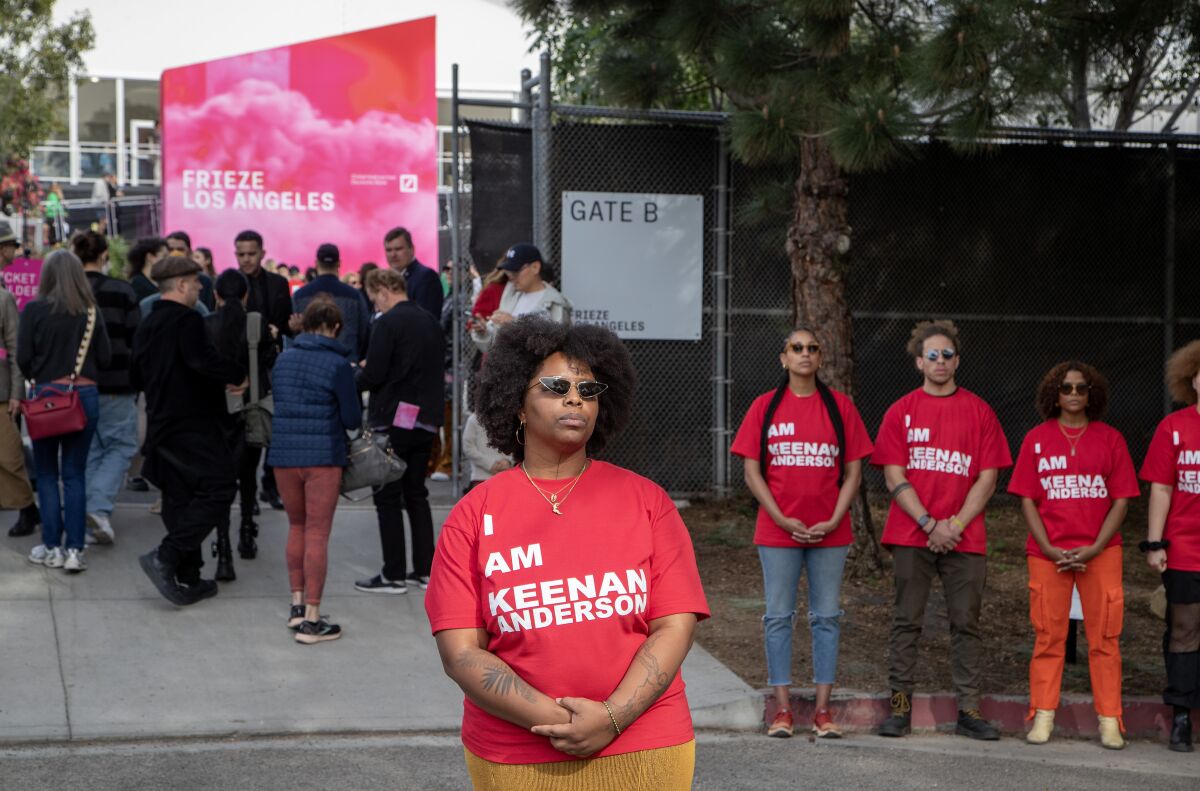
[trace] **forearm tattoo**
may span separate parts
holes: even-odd
[[[506,696],[514,692],[529,703],[537,703],[537,697],[532,687],[525,682],[507,664],[486,661],[472,657],[468,657],[460,660],[459,665],[464,670],[482,670],[480,681],[484,690],[499,696]]]
[[[644,671],[645,675],[641,682],[634,690],[628,701],[619,708],[618,719],[623,729],[630,724],[662,695],[671,682],[671,676],[662,670],[659,660],[653,653],[654,646],[661,637],[661,633],[656,633],[649,636],[635,655],[635,661]]]

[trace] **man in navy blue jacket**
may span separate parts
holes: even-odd
[[[444,293],[441,280],[436,271],[425,266],[416,259],[410,232],[402,227],[396,227],[387,232],[384,241],[385,254],[390,268],[404,276],[406,282],[408,299],[425,310],[436,319],[440,320]]]
[[[370,312],[365,298],[359,290],[341,281],[339,277],[340,253],[335,244],[325,243],[318,248],[316,258],[317,277],[311,282],[297,290],[292,296],[294,308],[291,324],[293,332],[300,332],[300,315],[318,294],[325,294],[339,307],[342,317],[342,327],[336,340],[350,351],[352,362],[365,358],[369,334]]]

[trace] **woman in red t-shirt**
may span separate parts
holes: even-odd
[[[1147,540],[1140,545],[1151,568],[1161,573],[1168,604],[1164,652],[1167,680],[1163,701],[1174,708],[1169,746],[1172,751],[1192,752],[1191,709],[1200,708],[1200,408],[1197,404],[1197,393],[1200,388],[1200,341],[1194,341],[1176,351],[1168,361],[1166,377],[1168,388],[1174,400],[1188,406],[1165,417],[1156,429],[1140,471],[1140,477],[1151,484]]]
[[[519,462],[471,490],[455,507],[442,527],[425,604],[446,672],[466,692],[462,733],[468,769],[476,788],[690,789],[694,763],[692,724],[679,668],[691,645],[697,621],[709,615],[689,535],[672,501],[660,487],[629,471],[593,459],[625,424],[631,410],[635,374],[626,348],[610,330],[595,326],[570,326],[529,315],[502,327],[479,375],[476,415],[494,448]],[[629,785],[633,777],[654,778],[648,786]]]
[[[1025,436],[1009,486],[1009,493],[1021,497],[1022,510],[1030,532],[1026,548],[1030,583],[1030,615],[1036,638],[1030,665],[1030,711],[1033,724],[1026,738],[1030,744],[1043,744],[1049,741],[1059,700],[1073,588],[1079,591],[1088,643],[1089,669],[1102,746],[1112,749],[1122,748],[1121,665],[1119,642],[1123,619],[1122,553],[1119,529],[1127,511],[1128,499],[1139,496],[1139,489],[1125,440],[1115,429],[1100,421],[1108,402],[1108,383],[1099,371],[1086,364],[1074,361],[1057,364],[1044,376],[1037,392],[1037,407],[1045,421]]]
[[[744,480],[760,504],[754,536],[763,570],[766,607],[763,622],[769,684],[774,688],[777,709],[768,736],[789,738],[793,733],[794,721],[790,706],[791,648],[798,582],[803,571],[808,576],[808,618],[811,630],[816,701],[812,730],[818,737],[840,737],[829,710],[836,669],[840,630],[840,588],[845,561],[852,539],[849,509],[860,484],[862,461],[873,449],[858,410],[845,395],[832,390],[816,377],[822,361],[821,348],[813,331],[799,327],[787,337],[779,359],[785,374],[777,388],[758,397],[750,406],[730,450],[744,459]]]

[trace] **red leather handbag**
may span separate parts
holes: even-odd
[[[86,426],[87,420],[83,405],[75,388],[74,382],[81,372],[95,327],[96,307],[89,307],[87,323],[77,356],[75,368],[71,376],[71,382],[65,389],[52,385],[35,398],[22,401],[20,405],[30,438],[36,440],[82,431]]]

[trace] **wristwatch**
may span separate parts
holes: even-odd
[[[926,525],[931,523],[933,520],[930,514],[926,513],[920,517],[916,520],[918,525],[921,530],[927,534],[930,532],[925,530]]]

